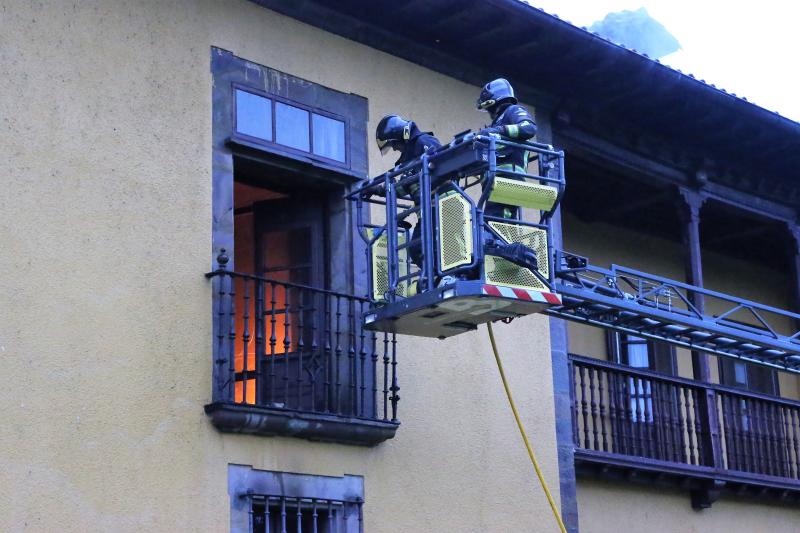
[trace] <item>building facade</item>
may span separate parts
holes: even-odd
[[[515,1],[409,3],[200,1],[9,4],[2,15],[0,44],[5,191],[2,196],[3,308],[0,320],[0,349],[5,359],[4,430],[0,435],[0,529],[10,531],[500,531],[556,530],[508,409],[484,328],[443,341],[365,332],[358,327],[368,276],[363,246],[354,231],[356,211],[342,198],[353,185],[392,166],[371,141],[380,117],[399,112],[446,140],[487,120],[473,108],[481,83],[502,74],[510,78],[539,124],[539,139],[567,152],[567,191],[559,229],[563,247],[599,265],[619,264],[785,309],[797,309],[796,207],[791,168],[800,128],[738,101],[701,117],[679,136],[670,121],[717,104],[716,96],[693,79],[670,86],[618,74],[663,67]],[[551,489],[570,531],[653,530],[794,531],[798,520],[800,389],[796,375],[754,362],[749,364],[535,314],[495,328],[511,387]],[[734,149],[728,141],[742,129],[753,133],[750,145]],[[489,51],[489,42],[516,50],[501,57]],[[780,331],[792,331],[792,315],[779,315]],[[736,319],[761,328],[754,314]]]

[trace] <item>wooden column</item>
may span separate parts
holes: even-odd
[[[681,231],[684,248],[685,276],[688,283],[703,288],[702,258],[700,244],[700,214],[705,198],[700,192],[682,188],[679,193],[682,200],[679,211],[681,215]],[[723,463],[720,435],[720,423],[717,408],[717,398],[714,390],[706,388],[699,392],[698,397],[702,437],[704,444],[701,460],[705,466],[720,467]],[[693,376],[695,380],[707,383],[711,382],[710,367],[710,356],[705,352],[692,351]],[[692,504],[696,509],[709,507],[715,499],[714,491],[705,488],[692,492]],[[689,299],[701,314],[704,310],[703,294],[689,293]]]
[[[703,288],[702,259],[700,245],[700,211],[705,199],[699,192],[681,188],[680,193],[681,200],[679,210],[681,221],[681,231],[684,250],[685,274],[687,283]],[[709,355],[702,352],[692,351],[693,374],[694,379],[705,382],[710,382]],[[691,302],[700,312],[704,312],[704,303],[702,294],[692,293],[688,295]]]
[[[792,277],[792,310],[796,313],[800,313],[800,225],[792,222],[787,223],[790,236],[791,247],[790,250],[790,273]],[[800,323],[796,323],[794,326],[800,328]]]

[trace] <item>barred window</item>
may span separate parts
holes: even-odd
[[[354,531],[361,531],[362,513],[361,502],[349,502],[327,499],[305,498],[292,498],[275,495],[251,495],[252,533],[299,533],[303,531],[311,531],[321,533],[330,533]]]
[[[237,533],[298,533],[302,532],[333,533],[363,533],[363,477],[347,475],[337,477],[257,470],[249,466],[229,465],[228,473],[231,502],[231,531]]]

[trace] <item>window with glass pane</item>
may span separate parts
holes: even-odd
[[[285,146],[308,152],[310,148],[309,115],[308,111],[289,105],[280,102],[276,102],[275,110],[276,116],[276,142]]]
[[[236,131],[243,134],[265,140],[272,141],[272,104],[271,100],[255,94],[240,90],[236,90]]]
[[[324,116],[312,113],[313,147],[314,153],[321,156],[338,161],[345,162],[345,126],[344,122]]]
[[[631,410],[631,414],[633,422],[642,421],[652,422],[652,400],[651,385],[650,381],[639,378],[629,377],[628,389],[630,396]],[[631,335],[625,335],[622,342],[627,360],[629,365],[636,368],[649,368],[650,364],[647,340],[642,338]]]

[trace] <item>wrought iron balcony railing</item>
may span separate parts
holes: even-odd
[[[607,473],[634,472],[641,477],[652,476],[662,483],[667,476],[678,480],[692,488],[712,488],[717,492],[724,488],[738,493],[752,491],[759,495],[769,492],[782,498],[800,498],[800,402],[740,390],[720,385],[697,382],[571,354],[573,433],[576,450],[576,461],[582,470]],[[693,497],[693,502],[702,508],[712,502]]]
[[[214,424],[222,430],[270,435],[291,435],[312,439],[371,445],[392,437],[398,425],[397,412],[398,395],[396,339],[394,335],[366,331],[360,327],[360,316],[369,303],[365,298],[226,270],[220,269],[207,275],[214,283],[214,367],[213,402],[205,407]]]

